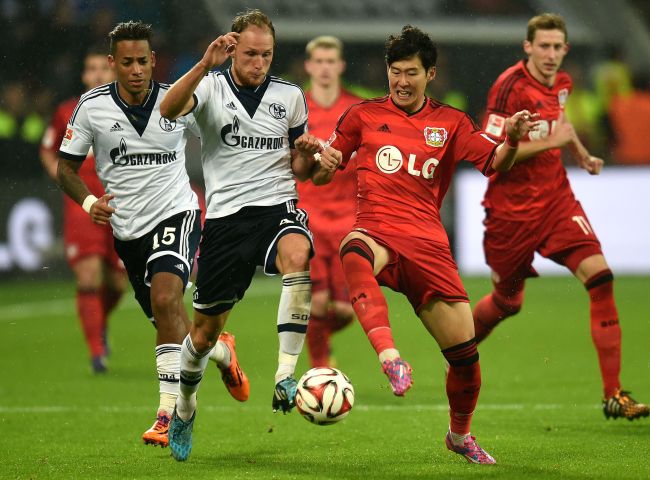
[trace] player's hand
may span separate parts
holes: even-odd
[[[538,130],[539,124],[539,113],[532,114],[527,110],[522,110],[507,118],[505,124],[507,137],[513,142],[517,142],[530,132]]]
[[[210,70],[224,63],[231,56],[235,49],[239,38],[239,33],[233,32],[228,33],[220,36],[211,43],[206,50],[202,59],[201,62],[206,69]]]
[[[601,158],[589,155],[587,155],[578,160],[578,164],[580,168],[584,169],[591,175],[598,175],[602,169],[604,162]]]
[[[565,117],[563,112],[561,112],[554,126],[549,138],[557,148],[562,148],[571,142],[577,135],[573,126]]]
[[[115,211],[115,208],[111,207],[108,202],[114,198],[114,196],[110,194],[105,194],[94,203],[90,208],[89,214],[94,223],[101,225],[106,225],[109,221],[110,218]]]
[[[322,150],[321,143],[317,137],[308,133],[305,133],[295,140],[294,144],[296,149],[302,154],[309,155],[313,155]]]
[[[323,148],[319,153],[315,154],[315,158],[320,164],[321,168],[329,172],[335,172],[340,164],[342,159],[342,153],[332,147]]]

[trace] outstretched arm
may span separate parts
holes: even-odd
[[[78,174],[78,171],[81,166],[81,162],[72,161],[58,157],[57,178],[59,184],[66,194],[82,207],[90,216],[95,224],[106,225],[115,209],[107,203],[114,198],[113,195],[106,194],[99,199],[92,194]]]
[[[194,101],[193,94],[201,80],[211,69],[224,63],[234,50],[237,44],[239,34],[231,31],[230,33],[220,36],[209,45],[204,54],[203,58],[184,75],[172,85],[165,95],[160,105],[160,111],[162,116],[170,120],[173,120],[190,112],[194,107]]]
[[[331,181],[341,161],[342,155],[339,151],[329,146],[329,144],[322,146],[316,136],[305,133],[295,141],[296,150],[300,155],[299,160],[296,158],[292,164],[293,173],[299,180],[304,181],[311,178],[312,182],[316,185],[323,185]]]

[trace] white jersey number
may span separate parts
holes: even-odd
[[[162,238],[162,244],[166,245],[170,245],[174,243],[175,239],[175,235],[176,227],[165,227]],[[156,233],[153,238],[153,249],[155,250],[159,248],[160,244],[158,240],[158,233]]]

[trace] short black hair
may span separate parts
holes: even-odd
[[[429,36],[418,28],[410,25],[405,25],[399,35],[392,35],[388,37],[385,46],[385,58],[387,65],[418,55],[425,70],[436,65],[437,57],[437,47]]]
[[[116,50],[116,45],[119,41],[128,40],[146,40],[151,48],[152,26],[141,21],[130,21],[119,23],[108,35],[110,43],[110,51],[113,56]]]

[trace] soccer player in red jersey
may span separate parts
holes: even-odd
[[[535,252],[567,267],[586,288],[590,300],[591,334],[597,351],[604,388],[603,408],[606,417],[634,419],[650,414],[648,407],[633,400],[621,387],[619,376],[621,360],[621,332],[613,292],[613,276],[603,255],[600,244],[581,205],[574,196],[561,160],[561,149],[566,147],[575,159],[578,165],[592,175],[598,174],[603,166],[602,159],[590,155],[563,114],[563,106],[572,88],[571,77],[559,68],[568,50],[566,25],[562,17],[554,14],[544,14],[531,18],[523,46],[528,59],[519,62],[502,73],[489,91],[485,130],[494,140],[501,140],[505,133],[505,118],[518,110],[526,109],[540,114],[540,128],[521,143],[516,155],[516,164],[511,170],[491,177],[483,203],[486,209],[484,246],[487,263],[492,268],[494,291],[477,302],[473,312],[477,342],[483,340],[500,321],[519,312],[523,304],[525,278],[538,276],[531,264]]]
[[[309,213],[309,225],[314,237],[315,255],[311,260],[312,301],[310,319],[306,338],[311,367],[332,366],[330,338],[333,333],[342,329],[353,320],[354,312],[351,306],[338,253],[339,242],[353,227],[356,210],[356,175],[352,167],[337,174],[335,180],[325,186],[316,186],[309,181],[297,183],[299,198],[298,206]],[[309,132],[325,143],[333,131],[339,118],[351,105],[363,100],[341,87],[341,76],[346,68],[343,56],[343,44],[338,38],[330,36],[319,36],[310,41],[306,47],[305,71],[310,75],[311,86],[306,95],[309,113],[308,122]]]
[[[470,435],[470,424],[480,389],[481,377],[470,307],[440,217],[440,206],[458,162],[466,159],[485,175],[510,168],[514,160],[519,138],[535,127],[534,118],[525,110],[506,119],[507,139],[501,146],[485,135],[465,113],[425,97],[426,86],[435,77],[437,50],[430,37],[417,28],[405,25],[400,34],[389,37],[386,46],[387,71],[390,94],[386,97],[365,101],[348,109],[337,124],[332,149],[342,153],[342,168],[346,167],[353,152],[357,151],[355,167],[358,178],[358,209],[354,229],[342,241],[340,254],[353,308],[379,359],[395,395],[402,396],[411,386],[411,368],[395,347],[388,316],[387,303],[379,287],[383,285],[405,294],[425,327],[437,342],[450,365],[446,388],[450,406],[450,427],[445,439],[447,448],[474,463],[488,464],[496,462]],[[334,175],[322,163],[311,175],[315,184],[327,183]]]
[[[64,196],[64,240],[65,256],[75,276],[77,287],[77,309],[81,324],[91,356],[91,367],[96,374],[106,372],[106,330],[108,316],[117,304],[126,287],[127,279],[125,268],[113,246],[113,235],[110,225],[96,225],[82,208],[68,196]],[[40,152],[41,161],[49,176],[56,181],[58,160],[57,154],[69,120],[79,100],[78,96],[61,103],[56,110],[42,140]],[[106,54],[90,50],[85,56],[82,82],[88,90],[113,81],[114,75],[110,68]],[[94,195],[100,197],[104,195],[104,190],[95,170],[95,160],[90,154],[80,169],[79,174]]]

